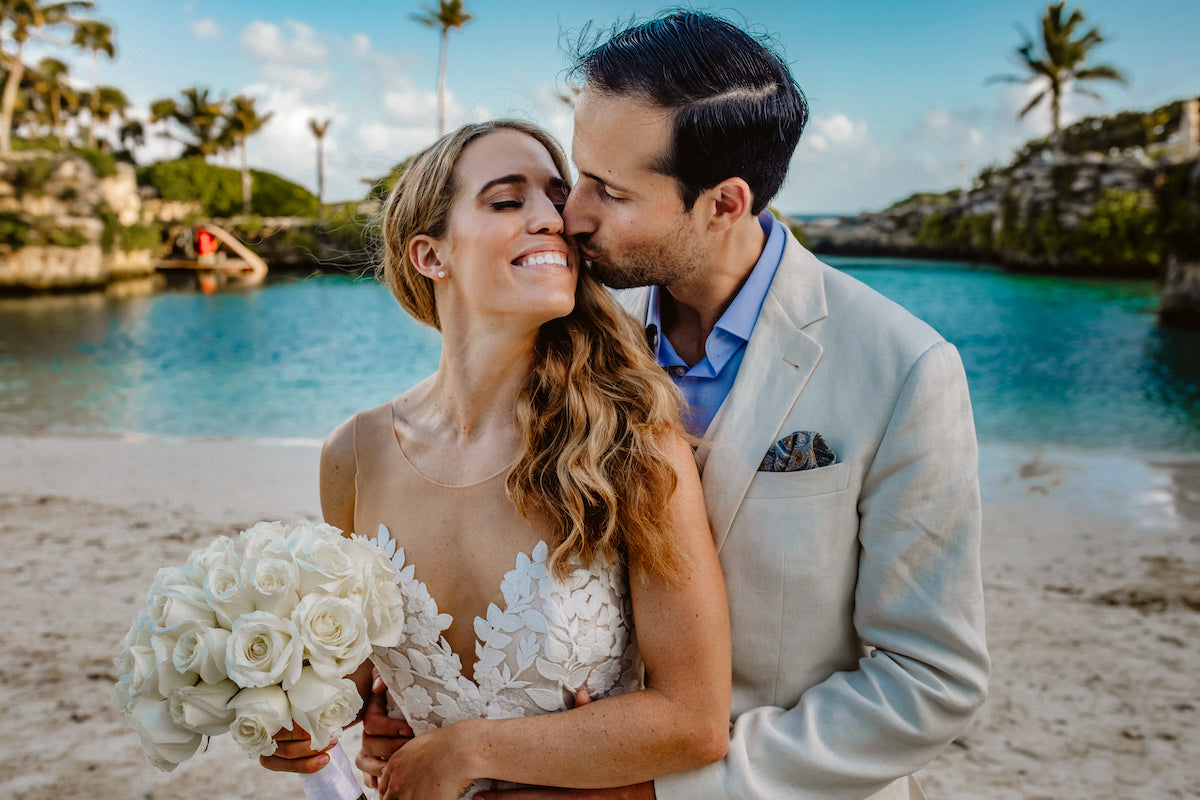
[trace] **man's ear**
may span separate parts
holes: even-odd
[[[751,213],[753,202],[753,194],[746,181],[738,176],[724,180],[703,194],[709,215],[707,228],[711,232],[720,232],[731,228]]]
[[[439,255],[440,242],[427,235],[419,234],[411,238],[408,247],[408,255],[416,270],[426,277],[433,279],[444,269]]]

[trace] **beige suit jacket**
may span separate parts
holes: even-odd
[[[790,235],[732,390],[712,423],[700,451],[705,502],[728,588],[733,641],[733,692],[730,751],[722,762],[655,782],[661,800],[784,798],[904,798],[922,795],[909,775],[927,763],[962,730],[985,696],[988,673],[979,559],[980,521],[976,440],[964,373],[956,350],[928,326],[863,284],[819,262]],[[758,472],[761,459],[776,440],[794,431],[818,431],[836,455],[835,465],[791,473]],[[622,304],[644,321],[648,291],[623,292]]]

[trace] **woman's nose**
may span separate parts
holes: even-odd
[[[564,222],[559,206],[555,205],[549,197],[542,197],[536,204],[536,208],[533,223],[536,232],[560,234],[564,233]]]

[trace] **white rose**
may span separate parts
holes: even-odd
[[[135,701],[139,698],[131,692],[130,684],[126,681],[119,681],[113,685],[112,698],[114,705],[123,715],[129,712],[132,708]]]
[[[290,542],[293,558],[299,570],[299,590],[302,597],[320,589],[335,594],[344,594],[343,585],[356,583],[358,577],[356,565],[343,548],[343,544],[347,542],[333,526],[302,523]]]
[[[233,564],[214,566],[206,575],[203,588],[206,601],[214,611],[217,620],[225,629],[231,629],[235,620],[239,617],[255,610],[253,593],[243,583],[240,569]]]
[[[150,593],[155,593],[160,589],[176,585],[199,586],[202,576],[201,572],[193,566],[188,565],[159,568],[151,585]]]
[[[227,641],[231,635],[230,631],[222,628],[196,626],[188,627],[178,638],[172,653],[172,663],[179,673],[196,672],[202,681],[211,684],[216,683],[225,678],[225,660]]]
[[[162,771],[170,772],[180,763],[192,756],[201,743],[203,735],[182,729],[171,720],[168,700],[143,698],[135,701],[126,716],[127,722],[140,737],[142,747],[152,764]]]
[[[178,670],[175,666],[173,655],[177,644],[179,628],[152,635],[151,642],[157,664],[157,691],[164,696],[168,696],[172,689],[195,685],[200,679],[198,672]],[[194,623],[182,628],[187,631],[197,627]]]
[[[355,602],[331,595],[312,594],[305,597],[295,609],[292,618],[300,633],[313,667],[324,677],[334,679],[342,677],[353,671],[370,656],[372,643],[367,634],[366,621]]]
[[[362,705],[362,700],[354,682],[347,678],[328,680],[322,677],[312,667],[306,667],[295,685],[287,691],[292,717],[297,725],[310,733],[313,750],[320,750],[328,744],[330,739],[353,721]]]
[[[195,551],[189,556],[186,566],[197,570],[201,575],[205,575],[218,566],[228,566],[238,564],[241,559],[237,547],[237,543],[228,536],[222,536],[213,540],[205,547]]]
[[[136,613],[132,624],[122,640],[121,647],[126,648],[136,645],[150,645],[150,636],[153,631],[154,623],[148,611],[143,610]]]
[[[157,631],[170,631],[183,623],[194,622],[210,627],[216,625],[216,616],[206,600],[203,590],[197,586],[182,584],[170,584],[153,591],[149,599],[148,610]]]
[[[359,565],[359,580],[352,586],[353,592],[344,595],[356,601],[367,621],[368,633],[372,646],[395,647],[403,637],[404,627],[404,599],[397,583],[397,572],[391,561],[374,544],[361,540],[347,541],[345,548],[348,553]]]
[[[256,611],[241,617],[236,621],[226,647],[226,675],[241,687],[264,687],[282,682],[284,688],[290,688],[300,674],[303,658],[303,644],[295,624],[290,620],[282,620],[266,612]]]
[[[116,663],[120,683],[127,685],[129,693],[135,697],[155,694],[162,695],[158,690],[158,660],[151,645],[135,645],[121,652]]]
[[[278,746],[272,737],[282,728],[293,729],[292,716],[287,696],[279,686],[272,685],[267,687],[242,689],[227,704],[235,713],[235,717],[229,728],[232,738],[251,757],[272,755]]]
[[[264,557],[285,557],[288,552],[288,545],[287,541],[288,529],[282,522],[259,522],[249,529],[241,532],[241,539],[244,549],[245,559],[256,559]]]
[[[373,645],[384,647],[395,647],[401,642],[405,629],[404,598],[399,586],[392,582],[367,583],[364,598],[363,611],[367,622],[369,638]]]
[[[290,617],[299,599],[297,566],[292,561],[274,557],[265,557],[247,561],[243,566],[243,582],[251,590],[256,610],[267,612],[281,618]]]
[[[232,681],[227,679],[214,683],[200,683],[192,687],[182,687],[172,691],[168,698],[171,717],[176,724],[189,730],[210,736],[227,732],[235,717],[234,711],[228,707],[228,703],[233,696],[239,692],[239,687]]]

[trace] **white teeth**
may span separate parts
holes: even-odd
[[[537,265],[552,264],[560,266],[567,266],[567,261],[565,255],[558,253],[539,253],[523,259],[518,262],[518,266],[532,266]]]

